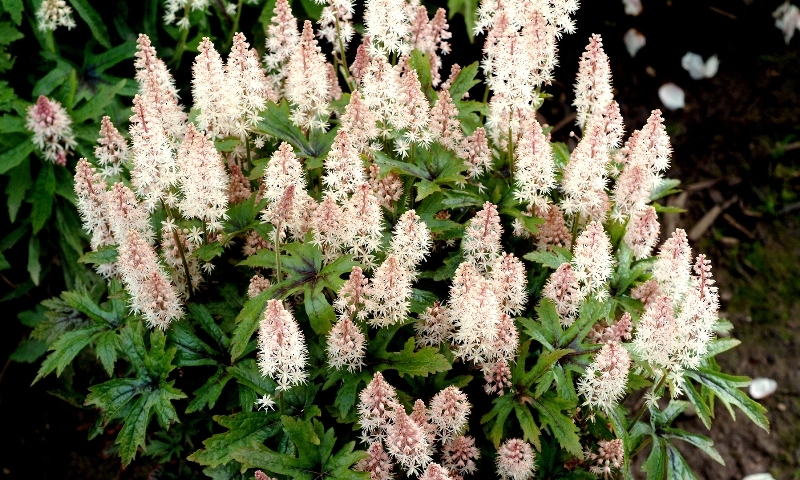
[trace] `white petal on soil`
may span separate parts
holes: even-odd
[[[701,56],[692,52],[688,52],[681,58],[681,65],[684,70],[688,71],[692,79],[697,80],[704,78],[704,73],[705,65]]]
[[[758,473],[756,474],[751,474],[746,476],[741,480],[775,480],[775,478],[769,473]]]
[[[768,378],[755,378],[752,382],[749,388],[749,394],[754,399],[762,399],[770,395],[776,391],[777,387],[777,383],[775,380]]]
[[[643,9],[641,0],[623,0],[625,10],[625,14],[633,16],[637,16],[641,13]]]
[[[716,54],[711,56],[707,61],[706,59],[704,70],[704,74],[706,78],[712,78],[717,74],[720,62],[718,57]]]
[[[704,62],[701,56],[692,52],[688,52],[682,57],[681,62],[682,68],[688,71],[692,79],[697,80],[705,78],[711,78],[716,75],[719,65],[719,58],[715,55],[711,56],[708,60]]]
[[[631,57],[635,57],[639,50],[645,46],[646,42],[646,38],[642,33],[635,29],[631,27],[626,33],[623,38],[626,48]]]
[[[682,109],[685,105],[685,93],[681,88],[673,83],[666,83],[659,88],[658,94],[660,99],[666,108],[673,110]]]

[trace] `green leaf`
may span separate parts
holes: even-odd
[[[242,464],[242,468],[257,468],[266,470],[271,473],[280,475],[284,475],[295,480],[311,480],[315,478],[300,459],[288,455],[275,452],[260,444],[254,444],[245,446],[239,446],[231,453],[231,457]]]
[[[697,476],[693,472],[683,456],[680,453],[671,442],[664,442],[666,445],[666,455],[668,471],[667,476],[670,480],[674,479],[681,480],[697,480]]]
[[[252,336],[257,329],[263,312],[268,300],[272,298],[274,286],[255,297],[247,300],[242,310],[236,318],[236,326],[231,341],[231,358],[233,362],[240,357],[244,352]]]
[[[503,437],[503,431],[506,424],[506,420],[514,408],[512,397],[508,395],[493,399],[493,408],[481,418],[480,423],[490,427],[487,438],[492,441],[495,447],[499,447],[501,441]]]
[[[423,179],[416,183],[417,191],[417,195],[414,201],[421,201],[430,195],[436,192],[440,192],[441,188],[435,183],[428,180]]]
[[[92,7],[87,0],[69,0],[69,2],[78,14],[88,25],[94,39],[104,47],[108,49],[112,47],[109,40],[110,36],[103,20],[97,12]]]
[[[30,139],[19,143],[14,147],[0,154],[0,174],[4,174],[13,168],[21,164],[34,150],[34,146]]]
[[[108,106],[115,98],[117,94],[126,85],[126,80],[122,80],[114,85],[103,85],[98,90],[91,98],[78,109],[73,112],[71,116],[74,122],[79,124],[89,119],[94,119],[100,117],[106,110]]]
[[[39,285],[41,273],[41,265],[39,257],[40,253],[40,243],[38,237],[32,236],[30,239],[28,249],[28,255],[27,270],[34,285]]]
[[[323,293],[323,286],[320,282],[313,289],[311,283],[306,283],[304,299],[305,310],[312,328],[316,334],[321,335],[327,334],[336,320],[336,313],[328,301]]]
[[[552,392],[548,392],[539,399],[532,399],[532,405],[540,414],[541,423],[549,427],[552,433],[558,442],[566,451],[579,458],[582,458],[583,453],[579,438],[577,434],[578,428],[571,418],[561,413],[562,410],[574,408],[575,404],[567,400],[559,398]]]
[[[481,82],[475,79],[478,72],[479,66],[478,62],[474,62],[466,67],[463,67],[449,89],[450,96],[454,101],[459,100],[474,86]]]
[[[52,163],[45,162],[33,188],[30,202],[32,203],[31,222],[33,230],[35,236],[43,227],[51,215],[55,189],[55,176]]]
[[[388,352],[378,357],[386,361],[377,367],[380,370],[392,369],[397,371],[400,375],[419,376],[427,377],[430,374],[450,370],[452,367],[449,361],[433,347],[424,347],[415,352],[415,340],[412,336],[405,344],[402,352]]]
[[[736,347],[741,343],[741,341],[733,338],[714,338],[708,343],[706,352],[703,358],[712,358],[721,353]]]
[[[431,181],[433,178],[428,170],[415,164],[393,159],[381,152],[375,150],[374,154],[375,162],[380,166],[382,170],[396,170],[403,174],[410,175],[417,178]]]
[[[667,442],[655,437],[653,441],[652,449],[650,454],[641,469],[646,472],[648,480],[658,480],[660,479],[667,480]]]
[[[557,349],[552,351],[540,354],[536,363],[530,371],[528,371],[520,381],[521,385],[527,388],[529,387],[537,380],[559,360],[566,355],[574,352],[574,350],[568,349]]]
[[[682,384],[682,388],[686,395],[689,401],[693,406],[698,416],[706,427],[707,429],[711,430],[711,420],[713,415],[710,408],[702,397],[693,386],[691,382],[684,377]]]
[[[173,382],[166,381],[167,376],[175,367],[171,364],[176,352],[176,347],[166,349],[166,336],[158,330],[150,333],[150,350],[145,352],[143,341],[141,321],[123,328],[121,346],[136,371],[136,378],[113,379],[89,388],[90,392],[86,399],[86,405],[96,405],[103,413],[104,424],[119,415],[124,416],[122,427],[116,439],[123,465],[128,465],[135,456],[140,446],[144,446],[147,428],[153,413],[162,428],[168,429],[171,424],[178,421],[178,416],[171,402],[186,397],[181,391],[173,387]]]
[[[22,0],[2,0],[3,9],[9,13],[13,21],[16,25],[20,25],[22,20],[22,13],[24,9]]]
[[[414,288],[412,292],[410,311],[418,314],[423,313],[426,309],[428,307],[438,300],[438,298],[434,293],[427,291]]]
[[[530,411],[525,405],[515,404],[514,407],[515,414],[523,431],[523,440],[533,443],[537,451],[541,451],[541,445],[540,436],[541,432],[539,428],[536,424]]]
[[[77,329],[66,332],[59,337],[49,348],[51,352],[42,364],[33,382],[35,383],[45,376],[55,371],[57,376],[60,376],[63,371],[81,351],[103,333],[103,327],[95,325],[87,328]]]
[[[766,409],[738,388],[750,385],[750,379],[746,377],[728,375],[705,368],[699,368],[695,370],[688,370],[685,375],[692,378],[710,389],[724,404],[733,418],[735,419],[735,414],[731,406],[734,405],[744,412],[756,425],[769,432],[769,422],[766,416]]]
[[[9,356],[9,360],[17,362],[33,363],[39,359],[47,350],[47,344],[41,340],[24,339]]]
[[[118,255],[117,246],[113,245],[111,246],[105,246],[96,251],[87,252],[78,259],[79,263],[100,265],[103,264],[116,263]]]
[[[213,318],[205,306],[197,303],[193,303],[189,305],[189,315],[200,324],[204,331],[210,335],[222,349],[227,350],[230,346],[230,340]]]
[[[18,212],[28,190],[33,184],[30,171],[30,163],[26,157],[19,165],[9,171],[8,175],[9,179],[5,191],[7,198],[7,203],[10,222],[14,224]]]
[[[537,250],[526,254],[522,257],[525,259],[542,265],[555,270],[564,263],[569,263],[569,260],[555,252]]]
[[[220,367],[215,374],[210,378],[207,381],[204,385],[194,392],[195,397],[188,406],[185,413],[187,414],[202,410],[206,408],[210,409],[213,408],[217,400],[221,394],[224,387],[232,377]]]
[[[219,363],[216,358],[220,354],[196,335],[187,321],[180,321],[172,324],[167,334],[170,341],[176,348],[176,365],[180,367],[206,365],[218,365]]]
[[[102,324],[117,324],[121,320],[112,312],[104,310],[87,294],[75,291],[62,292],[61,298],[67,302],[74,309],[86,315],[90,318]]]
[[[119,348],[119,337],[116,331],[111,330],[104,332],[96,338],[95,350],[97,357],[100,361],[108,375],[112,376],[114,372],[114,366],[117,359],[117,352]]]
[[[674,179],[662,179],[658,184],[652,191],[649,200],[654,201],[681,191],[676,188],[681,184],[680,180]]]
[[[437,98],[432,85],[432,80],[430,62],[429,56],[424,54],[415,48],[411,54],[409,61],[410,66],[416,71],[421,86],[421,90],[425,95],[429,103],[432,102]]]
[[[662,436],[673,438],[687,442],[695,446],[701,450],[714,460],[722,465],[726,464],[717,450],[713,447],[714,443],[712,439],[701,435],[695,434],[678,429],[665,427],[661,429],[663,433]]]
[[[266,109],[261,114],[261,120],[256,131],[260,133],[265,133],[288,143],[298,150],[311,157],[317,156],[310,146],[303,133],[290,119],[291,114],[288,103],[283,99],[279,106],[273,102],[269,102]]]
[[[477,0],[448,0],[447,7],[449,14],[448,18],[452,18],[455,14],[459,13],[464,17],[467,33],[471,43],[474,42],[475,15],[478,5]]]
[[[192,252],[192,256],[204,262],[209,262],[216,257],[220,255],[224,252],[224,245],[220,242],[214,242],[209,244],[204,245]]]

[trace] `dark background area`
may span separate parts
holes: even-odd
[[[800,478],[800,297],[800,31],[788,47],[771,14],[782,2],[749,0],[705,1],[643,1],[644,10],[637,18],[625,15],[622,1],[584,1],[576,16],[577,32],[561,39],[556,80],[546,91],[554,96],[539,110],[549,124],[559,126],[552,138],[570,143],[574,122],[562,122],[571,115],[572,87],[580,56],[592,32],[601,34],[612,65],[615,93],[629,132],[642,126],[653,108],[662,108],[674,149],[672,167],[666,176],[681,179],[684,192],[669,200],[688,211],[662,220],[663,233],[676,226],[694,232],[693,250],[709,254],[720,289],[723,314],[735,324],[734,336],[742,340],[741,346],[718,357],[726,373],[777,379],[779,391],[762,401],[768,409],[773,431],[768,435],[739,414],[735,423],[721,405],[717,405],[717,418],[711,433],[689,414],[678,420],[682,428],[711,436],[727,464],[723,467],[693,448],[682,449],[701,479],[739,479],[748,474],[769,471],[778,479]],[[74,406],[46,392],[59,389],[62,381],[51,376],[30,387],[39,365],[4,362],[28,331],[16,318],[17,312],[32,308],[39,299],[58,294],[63,286],[58,276],[47,275],[42,286],[21,298],[4,303],[4,331],[0,338],[0,433],[0,478],[87,479],[160,477],[147,457],[140,457],[122,472],[112,444],[116,431],[108,431],[91,441],[85,440],[97,413]],[[685,52],[720,56],[719,74],[709,80],[692,80],[679,63]],[[469,48],[461,16],[451,20],[453,49],[463,56],[446,58],[445,77],[453,60],[463,65],[479,59],[482,36]],[[673,112],[663,108],[656,91],[665,82],[674,82],[686,91],[686,108]],[[631,26],[646,35],[647,45],[632,59],[626,51],[621,37]],[[185,55],[177,83],[186,85],[192,56]],[[76,387],[84,385],[93,372],[81,371],[80,356],[77,361]],[[26,52],[14,52],[23,63],[34,64],[39,60]],[[133,76],[132,66],[125,66],[119,75]],[[58,32],[56,38],[74,34],[79,30]],[[18,279],[2,277],[4,287]],[[259,38],[252,43],[263,48]],[[186,455],[198,446],[188,446]]]

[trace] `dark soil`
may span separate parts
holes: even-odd
[[[769,471],[778,479],[800,478],[800,251],[800,107],[800,34],[788,47],[770,15],[782,0],[646,1],[640,17],[625,16],[621,1],[586,1],[577,16],[578,31],[560,41],[560,65],[555,77],[561,80],[546,90],[554,95],[540,110],[551,125],[556,125],[571,114],[572,84],[580,55],[591,33],[601,33],[612,64],[616,94],[629,132],[642,126],[653,108],[664,108],[657,96],[658,86],[674,81],[686,91],[687,108],[664,114],[674,148],[673,165],[667,176],[684,181],[685,193],[669,201],[687,209],[687,213],[663,221],[664,234],[676,226],[690,230],[716,205],[728,206],[693,242],[693,249],[711,256],[720,289],[723,311],[736,327],[734,335],[743,345],[718,357],[721,364],[728,373],[777,379],[779,391],[762,402],[769,410],[772,433],[761,431],[740,413],[735,423],[722,405],[717,405],[717,420],[709,433],[695,417],[683,416],[677,421],[684,429],[711,436],[727,464],[723,467],[691,447],[681,449],[701,479],[739,479],[748,474]],[[9,363],[0,377],[0,478],[77,479],[158,477],[147,457],[122,472],[113,448],[114,432],[106,432],[90,442],[85,439],[96,415],[46,393],[61,384],[51,377],[29,388],[37,368],[33,365]],[[689,50],[706,57],[717,53],[721,62],[717,76],[696,82],[680,66],[680,58]],[[0,358],[5,359],[27,331],[9,314],[0,341]],[[624,48],[621,37],[633,26],[647,37],[647,44],[633,60]],[[8,313],[32,307],[34,295],[3,305]],[[463,44],[463,23],[453,19],[454,44]],[[554,139],[569,142],[570,122],[554,134]],[[470,60],[478,59],[477,42]]]

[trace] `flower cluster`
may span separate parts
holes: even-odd
[[[32,143],[42,151],[45,159],[62,166],[66,165],[66,157],[74,149],[76,142],[71,126],[73,121],[59,102],[40,95],[36,103],[27,108],[26,128],[33,133]]]

